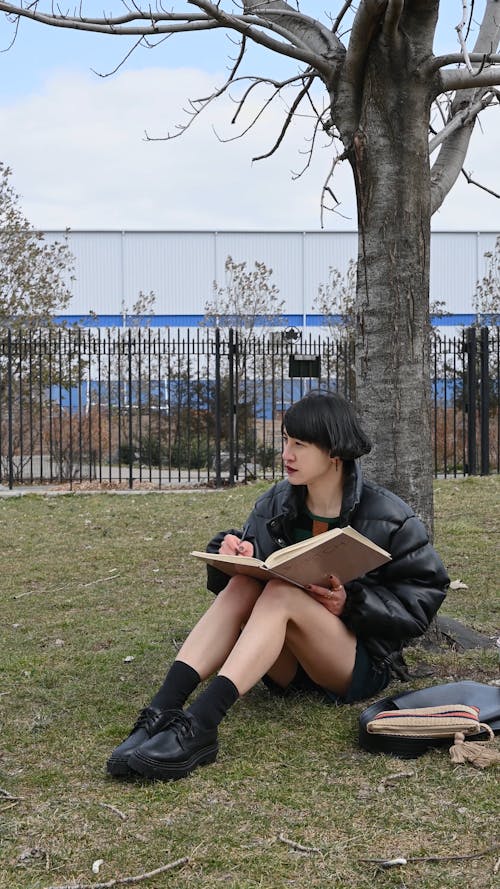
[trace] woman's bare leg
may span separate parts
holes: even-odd
[[[298,660],[314,682],[340,694],[344,694],[350,683],[356,655],[356,638],[344,625],[340,619],[329,612],[319,603],[303,591],[284,582],[274,580],[267,584],[255,604],[243,630],[220,669],[220,673],[230,679],[243,695],[267,673],[282,685],[286,685],[293,678]]]
[[[176,659],[188,664],[198,672],[202,680],[212,675],[224,662],[233,648],[241,631],[241,627],[248,619],[263,588],[263,584],[253,578],[242,576],[231,577],[228,584],[219,594],[192,630],[179,651]]]

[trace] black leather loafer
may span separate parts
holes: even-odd
[[[107,773],[114,777],[137,777],[136,773],[129,767],[129,759],[134,750],[164,728],[170,719],[170,714],[178,711],[161,710],[148,706],[141,711],[137,720],[127,738],[113,750],[107,762]]]
[[[135,749],[129,759],[129,767],[144,777],[165,781],[178,779],[186,776],[197,767],[215,761],[218,751],[217,728],[207,730],[202,728],[193,715],[182,710],[170,711],[171,720],[168,726]]]

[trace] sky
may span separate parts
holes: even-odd
[[[174,36],[152,49],[140,49],[123,61],[133,43],[126,38],[73,32],[23,21],[12,46],[13,28],[0,13],[0,130],[3,142],[0,159],[13,170],[12,182],[25,215],[37,229],[110,230],[320,230],[352,230],[356,228],[354,192],[348,164],[338,164],[333,187],[340,206],[321,219],[320,195],[331,166],[332,152],[326,141],[319,145],[310,164],[306,163],[312,120],[301,117],[274,157],[252,162],[253,157],[271,148],[281,127],[284,104],[275,103],[244,138],[233,138],[242,129],[230,123],[236,104],[228,94],[210,106],[179,138],[163,140],[186,120],[189,100],[208,95],[224,82],[235,46],[227,35],[210,33]],[[435,230],[500,230],[500,201],[460,179],[433,220]],[[476,126],[465,168],[477,180],[499,192],[500,107],[486,110],[481,128]],[[435,52],[458,51],[456,25],[462,17],[462,0],[443,0]],[[254,71],[279,78],[296,72],[296,62],[257,50]],[[303,7],[328,24],[325,8],[335,13],[341,3],[311,0]],[[90,0],[84,5],[89,15],[101,15],[102,4]],[[118,0],[108,0],[105,10],[123,10]],[[476,18],[481,12],[485,0],[475,0]]]

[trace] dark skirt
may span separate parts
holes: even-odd
[[[378,694],[390,683],[391,673],[389,666],[385,664],[380,665],[374,663],[362,642],[358,638],[356,648],[356,656],[350,686],[343,696],[316,684],[299,663],[294,680],[285,688],[281,687],[266,674],[262,680],[271,692],[280,696],[286,696],[299,692],[316,692],[324,695],[328,703],[339,704],[347,704],[366,699]]]

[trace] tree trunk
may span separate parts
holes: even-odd
[[[367,474],[397,493],[412,505],[432,533],[432,459],[430,413],[429,284],[430,217],[430,180],[427,133],[431,99],[430,84],[420,80],[416,74],[415,47],[411,50],[404,39],[386,45],[381,34],[374,42],[368,56],[359,124],[349,155],[355,178],[358,208],[359,238],[357,293],[356,390],[357,406],[374,443],[372,454],[366,460]]]

